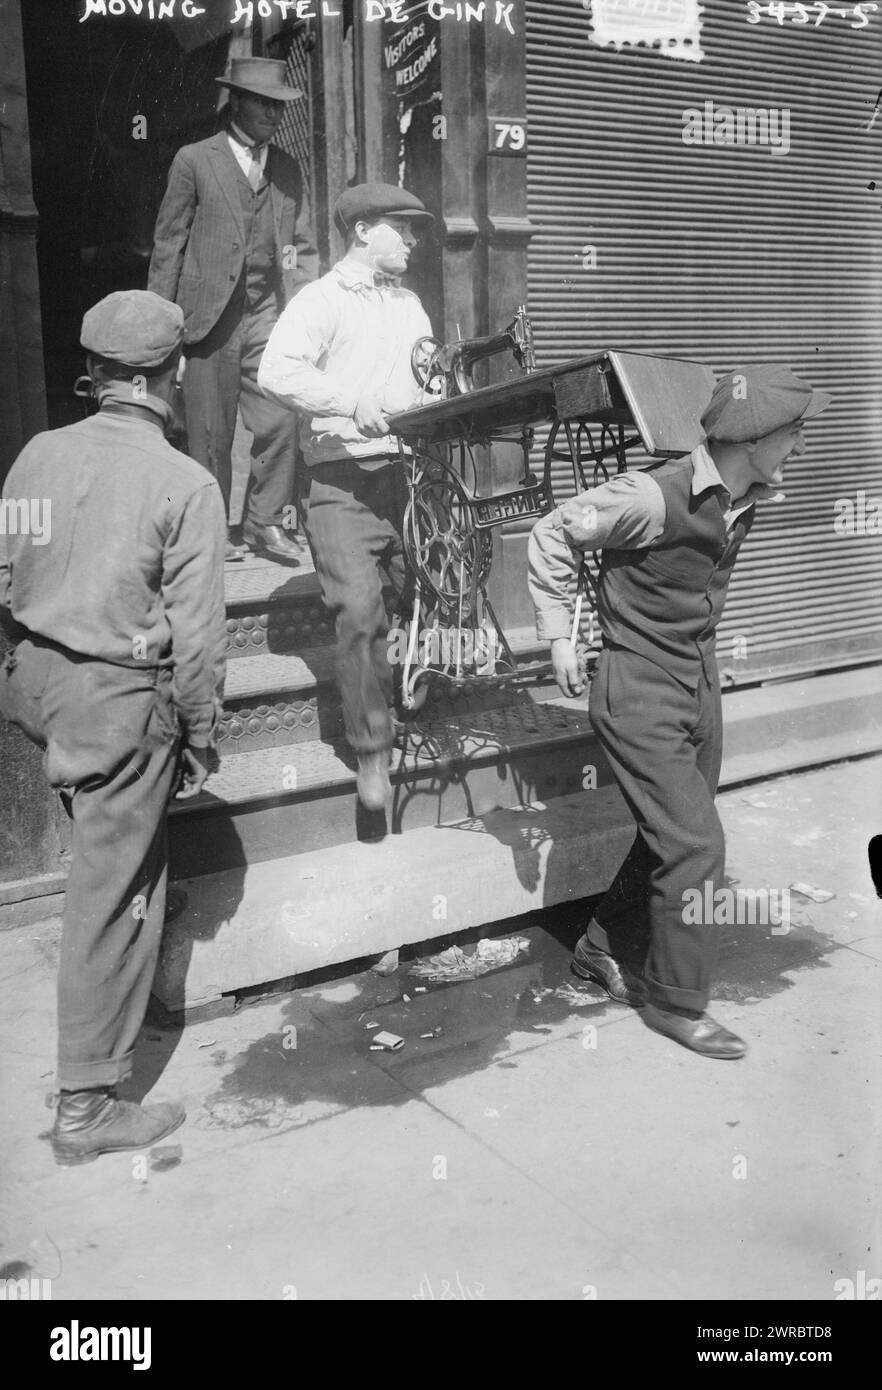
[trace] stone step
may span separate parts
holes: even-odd
[[[388,814],[364,812],[355,795],[356,762],[344,740],[303,740],[226,757],[197,799],[172,804],[169,823],[171,877],[207,873],[235,864],[260,862],[293,852],[370,839],[466,816],[488,807],[563,794],[581,789],[583,765],[590,761],[591,731],[586,711],[535,703],[523,690],[513,700],[493,708],[425,720],[407,733],[404,747],[395,750],[392,773],[394,798]]]
[[[296,653],[251,655],[228,661],[224,700],[224,712],[221,719],[218,745],[221,757],[239,756],[261,749],[320,738],[331,739],[341,737],[343,731],[339,697],[334,682],[334,645],[329,645]]]
[[[399,754],[393,775],[395,799],[388,822],[380,815],[359,844],[353,792],[354,770],[346,745],[304,744],[228,759],[192,817],[176,806],[171,815],[172,875],[188,892],[187,910],[167,929],[154,990],[165,1007],[174,1012],[203,1009],[251,987],[295,979],[309,972],[605,891],[633,836],[633,822],[591,737],[584,703],[538,704],[523,691],[519,704],[423,730],[420,744]],[[729,694],[723,701],[727,747],[721,784],[774,775],[838,758],[864,756],[882,748],[882,667],[875,667]],[[585,765],[596,766],[596,790],[582,791]],[[284,789],[285,770],[295,773],[296,787]],[[188,858],[181,832],[193,835]]]
[[[268,653],[244,657],[229,663],[225,687],[225,704],[268,693],[311,691],[320,685],[332,682],[334,677],[334,645],[330,643],[314,649],[302,649],[296,653]]]
[[[434,825],[482,813],[499,804],[555,797],[579,788],[583,767],[596,766],[598,787],[607,787],[609,774],[600,751],[587,732],[587,699],[560,704],[569,717],[579,712],[584,723],[572,742],[565,738],[546,747],[547,724],[537,720],[532,745],[515,748],[508,760],[490,755],[468,767],[460,761],[437,766],[433,775],[397,777],[396,799],[389,817],[358,817],[354,792],[354,767],[347,748],[316,743],[225,760],[213,794],[172,805],[170,820],[171,876],[175,878],[244,866],[247,857],[255,864],[321,848],[323,843],[339,846],[404,828]],[[720,784],[723,788],[877,753],[882,749],[882,664],[723,694],[724,757]],[[66,873],[61,871],[0,885],[0,930],[20,926],[61,911]],[[301,780],[308,792],[278,792],[285,765],[308,772],[300,758],[311,758],[312,777]],[[546,688],[548,708],[555,709],[554,686]],[[228,784],[233,769],[240,780],[237,788]]]
[[[253,557],[242,564],[228,564],[225,568],[225,595],[227,612],[228,660],[230,664],[260,656],[306,655],[334,642],[334,621],[321,601],[319,581],[312,570],[300,570]],[[506,634],[513,650],[519,658],[547,655],[547,645],[538,641],[533,626],[511,629]],[[387,596],[391,601],[392,593],[387,589]]]
[[[265,653],[228,661],[223,714],[220,727],[219,750],[223,757],[320,738],[331,740],[342,737],[343,727],[340,698],[335,679],[335,649],[333,643],[296,653]],[[513,649],[523,664],[523,675],[515,682],[501,678],[497,681],[487,678],[457,684],[441,678],[431,678],[426,711],[430,718],[456,717],[468,710],[475,713],[518,701],[518,689],[533,688],[545,673],[544,663],[530,660],[535,655],[521,643]],[[535,698],[543,698],[537,687]]]
[[[389,836],[380,843],[319,846],[264,863],[251,862],[182,882],[189,898],[185,912],[166,929],[153,992],[172,1013],[196,1009],[247,988],[293,978],[311,971],[604,892],[633,838],[633,823],[615,787],[598,791],[487,809],[456,821]]]
[[[226,565],[225,572],[226,625],[228,636],[228,661],[232,667],[238,660],[271,654],[286,654],[311,649],[332,642],[334,637],[333,619],[321,601],[319,581],[312,571],[305,572],[264,561],[259,561],[250,566],[247,561],[242,566]]]
[[[226,608],[235,610],[241,607],[250,607],[306,598],[319,593],[320,586],[310,560],[299,566],[291,566],[265,558],[248,554],[243,562],[226,563],[224,567],[224,587]]]
[[[226,759],[200,799],[173,805],[170,820],[171,872],[177,878],[289,855],[296,846],[303,851],[372,839],[475,814],[493,806],[569,794],[582,788],[584,768],[595,767],[598,787],[608,785],[611,773],[589,727],[587,700],[536,703],[535,691],[519,691],[516,703],[428,723],[417,733],[418,743],[396,754],[395,796],[388,815],[370,815],[359,808],[354,794],[355,762],[343,741],[298,742]],[[725,727],[723,784],[781,774],[836,759],[867,755],[882,748],[882,667],[874,667],[725,694],[723,704]]]

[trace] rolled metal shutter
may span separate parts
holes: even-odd
[[[882,654],[882,535],[837,535],[837,500],[848,499],[872,521],[872,503],[882,503],[882,105],[873,119],[882,65],[882,8],[861,29],[834,13],[818,28],[793,23],[747,24],[747,6],[730,0],[703,0],[702,62],[682,62],[645,47],[600,48],[591,41],[591,17],[580,0],[526,0],[530,220],[539,228],[530,246],[529,292],[540,366],[604,346],[696,358],[720,373],[747,362],[780,361],[834,394],[834,404],[806,430],[808,453],[787,465],[785,503],[764,503],[736,568],[718,647],[721,661],[741,680],[870,660]],[[684,110],[718,106],[789,109],[791,150],[778,156],[767,146],[687,146],[682,139]],[[597,268],[582,268],[588,245],[596,248]]]

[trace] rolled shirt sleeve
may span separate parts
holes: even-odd
[[[194,747],[214,747],[216,727],[222,707],[226,660],[226,631],[223,568],[227,532],[224,507],[218,485],[211,479],[189,498],[164,546],[163,559],[162,599],[172,638],[172,657],[176,703],[185,742]]]
[[[547,641],[570,636],[572,629],[571,595],[584,553],[605,549],[643,549],[652,545],[662,534],[665,522],[665,507],[663,494],[650,473],[638,472],[622,474],[562,504],[535,524],[528,543],[528,587],[535,611],[537,635]]]

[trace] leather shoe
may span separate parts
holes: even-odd
[[[225,550],[225,554],[224,558],[226,563],[235,562],[244,562],[246,556],[246,552],[244,548],[239,546],[230,538],[227,539]]]
[[[382,810],[393,793],[389,775],[389,766],[390,758],[387,749],[371,753],[362,753],[358,755],[357,793],[362,804],[368,810]]]
[[[648,1003],[642,1011],[642,1019],[649,1028],[668,1037],[693,1051],[712,1058],[733,1060],[744,1056],[747,1050],[747,1043],[704,1013],[691,1017],[685,1014],[673,1013]]]
[[[146,1148],[169,1135],[181,1125],[186,1117],[185,1108],[175,1102],[143,1107],[132,1102],[118,1100],[113,1087],[92,1088],[94,1089],[61,1092],[54,1125],[50,1137],[56,1163],[62,1166],[73,1166],[93,1161],[102,1153]]]
[[[252,523],[246,523],[243,529],[243,537],[252,551],[294,565],[305,564],[309,559],[309,550],[305,541],[299,535],[287,533],[280,525],[265,525],[259,526]]]
[[[621,964],[610,954],[593,945],[585,933],[576,945],[571,968],[578,977],[599,983],[612,999],[639,1008],[646,1002],[646,989],[644,983]]]

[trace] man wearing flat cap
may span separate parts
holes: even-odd
[[[604,641],[590,695],[590,720],[637,827],[637,837],[612,887],[596,909],[575,949],[574,971],[603,985],[612,998],[643,1009],[643,1020],[650,1028],[707,1057],[736,1060],[747,1045],[706,1013],[720,929],[713,921],[694,921],[695,894],[708,903],[724,881],[725,836],[714,803],[721,763],[723,721],[714,641],[737,553],[753,523],[757,501],[777,495],[786,460],[805,452],[801,427],[827,406],[832,399],[779,366],[749,366],[718,381],[701,423],[707,439],[688,456],[619,476],[562,505],[538,522],[531,535],[529,584],[540,636],[549,640],[556,679],[564,695],[579,695],[585,685],[570,637],[569,591],[583,553],[602,550],[596,602]],[[635,925],[646,957],[642,980],[622,963],[623,947]]]
[[[147,291],[121,291],[102,300],[84,316],[81,339],[99,408],[95,416],[32,438],[13,465],[4,487],[5,497],[43,499],[44,535],[0,535],[0,623],[14,644],[0,672],[0,711],[44,750],[44,770],[72,819],[71,860],[65,895],[58,987],[58,1109],[50,1141],[58,1164],[81,1164],[109,1151],[150,1147],[184,1120],[182,1107],[169,1103],[146,1107],[117,1099],[115,1088],[131,1074],[133,1051],[147,1006],[164,922],[167,877],[166,814],[169,797],[196,795],[212,762],[223,685],[226,637],[223,592],[225,517],[219,486],[204,468],[172,447],[165,437],[177,427],[177,374],[185,325],[181,309]]]
[[[231,453],[238,405],[246,428],[252,432],[251,468],[243,526],[244,539],[255,552],[297,565],[306,555],[306,547],[287,526],[294,498],[295,430],[292,415],[264,397],[257,387],[257,368],[272,329],[286,303],[317,273],[317,259],[301,172],[294,160],[271,143],[287,104],[303,94],[286,84],[284,61],[258,58],[233,58],[229,77],[216,80],[229,91],[229,129],[177,151],[157,220],[147,288],[182,307],[184,312],[186,369],[183,381],[189,453],[217,477],[229,515],[232,474]],[[229,542],[228,559],[242,559],[242,553]]]
[[[387,418],[418,403],[421,394],[410,363],[416,341],[432,332],[418,297],[400,285],[419,231],[434,221],[419,199],[400,187],[370,182],[346,190],[336,202],[335,219],[346,240],[346,254],[325,277],[304,288],[284,312],[272,334],[259,371],[259,385],[278,402],[302,413],[301,446],[309,477],[306,524],[325,603],[336,616],[337,672],[347,739],[358,756],[358,795],[367,809],[381,810],[391,793],[389,763],[394,734],[392,672],[387,657],[387,618],[383,600],[382,571],[400,596],[406,582],[401,533],[407,487]]]

